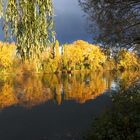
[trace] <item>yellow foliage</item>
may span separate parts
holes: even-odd
[[[126,90],[127,89],[137,81],[139,81],[140,76],[140,72],[138,71],[133,72],[128,70],[126,71],[125,71],[122,73],[120,79],[121,77],[121,84],[120,82],[121,89]]]
[[[19,64],[15,71],[17,75],[18,74],[30,74],[37,71],[36,68],[36,63],[34,62],[25,61],[24,63],[19,63]]]
[[[112,70],[116,69],[117,64],[113,58],[111,59],[107,59],[103,66],[103,69],[108,70]]]
[[[62,59],[64,67],[65,68],[68,70],[73,70],[78,69],[89,68],[95,70],[101,68],[102,64],[105,62],[106,58],[105,56],[99,47],[99,46],[94,45],[90,44],[87,42],[81,40],[77,40],[79,41],[76,41],[72,44],[64,45],[63,48],[63,54]]]
[[[17,99],[14,93],[13,85],[11,85],[11,83],[6,82],[0,91],[0,108],[3,108],[11,106],[17,104]]]
[[[59,42],[60,41],[56,40],[55,49],[56,54],[55,52],[55,58],[60,59],[60,55],[59,46]]]
[[[52,58],[52,47],[47,48],[41,53],[39,59],[37,56],[32,60],[28,60],[23,63],[17,56],[16,58],[16,47],[14,43],[10,44],[8,43],[4,43],[0,42],[0,71],[2,72],[4,71],[9,72],[14,71],[14,73],[16,73],[39,72],[43,71],[44,73],[48,73],[65,72],[69,72],[79,70],[86,70],[84,69],[93,70],[101,70],[103,69],[108,70],[119,69],[117,68],[124,69],[140,69],[140,65],[139,60],[137,56],[134,52],[132,52],[125,50],[120,51],[116,60],[114,59],[116,58],[111,58],[107,60],[107,57],[103,52],[99,46],[91,44],[82,40],[78,40],[71,44],[67,44],[63,45],[62,55],[60,51],[59,41],[57,39],[53,49],[55,55]]]
[[[47,51],[49,52],[47,53],[47,52],[43,54],[48,54],[46,55],[48,57],[42,57],[43,61],[42,60],[43,64],[42,62],[43,66],[43,69],[45,73],[54,73],[60,71],[61,67],[61,57],[59,47],[59,42],[60,41],[56,40],[55,47],[55,56],[53,59],[51,56],[52,50],[51,49]]]
[[[48,58],[50,59],[45,60],[43,64],[43,71],[46,73],[54,73],[59,71],[60,69],[60,61],[59,60],[55,58],[54,59]]]
[[[0,42],[0,67],[4,69],[8,69],[12,67],[14,60],[16,52],[16,47],[14,43],[11,44],[5,43]]]
[[[139,60],[135,53],[134,52],[126,51],[128,50],[123,50],[121,51],[120,51],[118,55],[119,61],[119,65],[120,69],[121,67],[125,69],[135,69],[139,67]]]

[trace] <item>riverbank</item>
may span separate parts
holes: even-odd
[[[119,92],[114,94],[112,97],[113,105],[114,105],[113,108],[107,111],[98,118],[93,121],[91,130],[88,133],[85,139],[88,140],[94,140],[92,139],[99,140],[138,140],[140,137],[140,117],[139,113],[140,107],[140,82],[139,82],[134,85],[131,85],[128,89],[124,90],[120,90]]]

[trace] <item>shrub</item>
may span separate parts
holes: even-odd
[[[2,70],[6,70],[10,69],[13,65],[13,64],[15,57],[16,52],[16,48],[14,43],[8,44],[10,43],[4,43],[0,42],[0,69]]]
[[[86,68],[96,70],[101,68],[103,63],[105,62],[106,58],[105,56],[99,47],[88,43],[84,41],[80,40],[79,40],[77,41],[76,41],[72,44],[64,45],[63,48],[63,53],[62,57],[63,67],[64,68],[67,70],[73,70],[82,69]]]
[[[119,69],[138,69],[140,67],[139,62],[139,60],[137,56],[134,52],[132,52],[125,50],[121,50],[118,54],[118,61],[119,59],[118,65],[119,63]]]

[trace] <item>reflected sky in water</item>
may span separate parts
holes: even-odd
[[[78,0],[54,0],[55,14],[55,28],[57,36],[57,38],[61,44],[66,43],[70,43],[76,40],[82,39],[83,40],[90,42],[92,42],[92,38],[90,34],[87,33],[87,21],[85,16],[84,18],[84,13],[78,3]],[[0,24],[0,40],[4,40],[4,35],[2,31],[2,24]]]

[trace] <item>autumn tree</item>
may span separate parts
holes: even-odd
[[[72,44],[68,44],[63,46],[63,56],[62,54],[63,69],[65,69],[69,71],[74,70],[79,70],[88,69],[95,70],[100,69],[102,68],[102,64],[105,63],[106,59],[106,57],[102,51],[99,46],[91,44],[82,40],[77,40]]]

